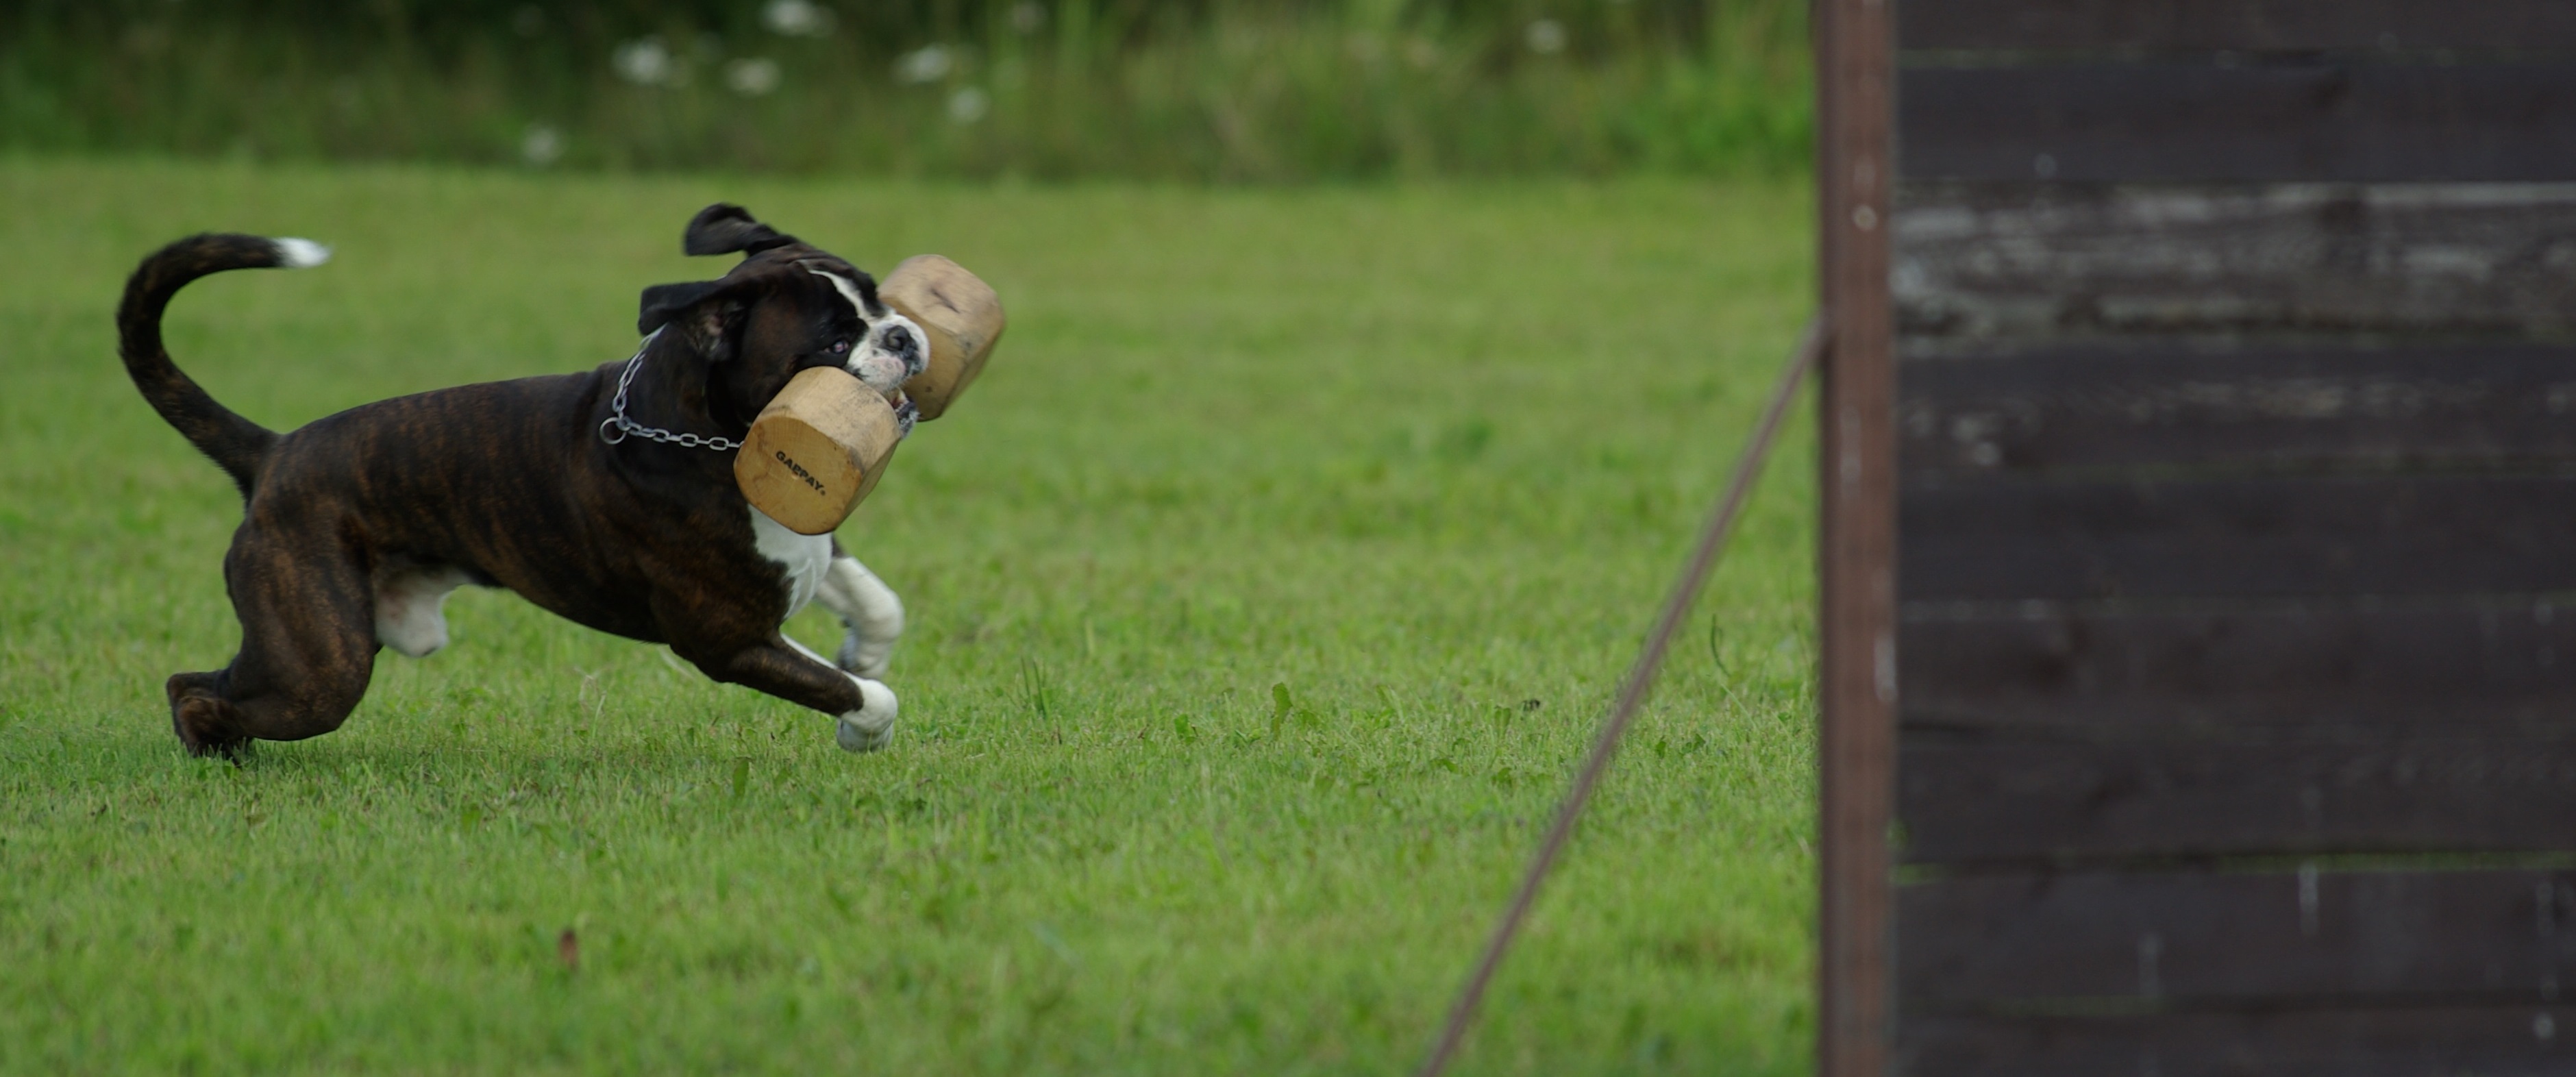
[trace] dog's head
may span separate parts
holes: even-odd
[[[744,252],[745,260],[719,280],[650,286],[642,292],[638,329],[643,334],[666,329],[708,364],[709,405],[719,418],[746,425],[799,371],[824,365],[843,368],[874,390],[890,395],[927,365],[927,337],[918,325],[881,303],[873,277],[841,259],[759,223],[739,206],[719,203],[697,213],[684,232],[683,251],[691,256]]]

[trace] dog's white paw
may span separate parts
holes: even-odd
[[[860,709],[839,716],[835,739],[842,749],[853,752],[870,752],[882,749],[890,742],[898,711],[897,697],[889,688],[874,679],[854,678],[863,698]]]
[[[843,620],[848,630],[836,656],[836,665],[847,672],[872,680],[882,679],[888,671],[891,656],[904,630],[905,618],[901,599],[870,571],[852,557],[834,557],[821,582],[817,600]]]
[[[845,671],[870,681],[882,680],[888,672],[896,641],[890,639],[870,641],[854,629],[847,631],[837,654],[837,665]]]

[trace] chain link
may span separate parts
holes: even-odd
[[[601,423],[598,433],[602,441],[610,445],[620,444],[631,435],[662,443],[724,451],[738,450],[742,442],[718,436],[706,436],[691,432],[682,433],[640,424],[627,417],[628,388],[646,352],[662,330],[658,328],[644,338],[637,352],[628,362],[619,379],[612,405],[612,416]]]

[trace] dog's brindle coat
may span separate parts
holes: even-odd
[[[880,304],[870,275],[720,203],[691,220],[682,244],[687,254],[747,253],[722,280],[646,288],[638,330],[651,335],[636,357],[582,373],[464,386],[367,404],[277,435],[222,407],[171,362],[158,327],[167,302],[188,281],[225,269],[316,265],[327,253],[306,241],[200,234],[147,257],[130,279],[118,314],[121,357],[146,400],[241,487],[247,507],[223,567],[244,640],[226,669],[173,675],[166,684],[176,733],[192,753],[232,753],[250,739],[295,740],[336,730],[365,693],[380,646],[422,656],[447,642],[439,603],[459,584],[499,585],[584,626],[669,647],[717,681],[739,683],[837,717],[842,747],[870,751],[889,740],[897,701],[879,679],[903,621],[896,596],[827,536],[797,536],[749,507],[732,477],[733,454],[633,437],[611,445],[601,435],[621,372],[636,362],[627,415],[644,426],[739,440],[762,407],[801,369],[842,365],[879,392],[890,392],[925,363],[921,330]],[[781,636],[781,622],[816,597],[849,625],[837,667]]]

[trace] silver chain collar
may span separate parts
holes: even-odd
[[[611,445],[621,444],[630,435],[643,437],[648,440],[687,447],[727,451],[738,449],[742,442],[718,436],[706,436],[695,433],[679,433],[638,423],[627,417],[628,388],[646,352],[662,330],[658,328],[646,337],[621,374],[612,404],[612,416],[602,422],[598,431],[601,441]]]

